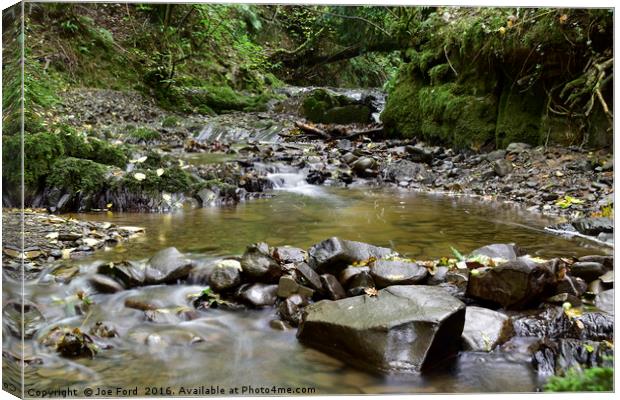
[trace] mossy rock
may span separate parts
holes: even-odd
[[[156,171],[151,169],[138,169],[127,174],[119,181],[114,185],[135,192],[160,193],[160,192],[177,193],[189,193],[195,191],[199,180],[177,166],[176,166],[169,168],[164,168],[164,173],[159,177]],[[141,180],[135,179],[138,173],[145,174],[145,179]]]
[[[339,124],[358,123],[366,123],[370,122],[371,111],[369,107],[360,104],[356,104],[345,96],[339,95],[323,89],[315,89],[305,96],[300,108],[300,114],[310,121],[318,123],[335,123]]]
[[[332,108],[326,111],[324,118],[326,123],[340,124],[363,123],[367,123],[371,122],[371,112],[370,108],[364,105],[349,105],[345,106]]]
[[[86,195],[97,193],[106,187],[106,174],[109,168],[108,166],[89,160],[71,157],[57,161],[54,165],[51,172],[47,178],[47,186],[63,190],[67,192],[79,192]]]
[[[517,142],[527,143],[535,146],[539,144],[544,140],[541,133],[543,112],[545,108],[545,93],[537,93],[536,87],[527,92],[521,93],[517,88],[508,87],[503,90],[500,97],[496,128],[496,143],[498,148],[506,148],[510,143]]]
[[[135,129],[131,131],[128,136],[128,141],[131,143],[152,143],[157,141],[161,139],[161,134],[155,130],[145,127],[141,127]]]

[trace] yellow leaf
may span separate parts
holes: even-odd
[[[164,173],[164,169],[162,168],[160,168],[156,170],[157,176],[162,176]]]
[[[135,179],[139,181],[143,181],[146,177],[146,175],[142,173],[135,173],[134,176]]]

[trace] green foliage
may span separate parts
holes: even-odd
[[[128,174],[116,184],[120,187],[137,192],[158,193],[162,192],[175,193],[185,193],[193,191],[198,180],[178,166],[164,168],[164,173],[159,177],[155,169],[148,169],[145,165],[143,168],[137,169]],[[135,174],[145,174],[146,179],[140,180],[136,179]]]
[[[136,143],[143,142],[148,143],[159,140],[161,137],[160,133],[152,129],[145,127],[141,127],[132,130],[129,134],[132,143]]]
[[[79,192],[85,194],[90,194],[98,192],[106,186],[105,175],[108,167],[93,161],[71,157],[69,157],[58,161],[54,164],[51,172],[47,179],[47,185],[73,192]]]
[[[551,377],[545,386],[544,390],[550,392],[579,392],[602,391],[610,392],[614,390],[613,384],[614,376],[614,371],[612,367],[593,367],[581,371],[573,369],[568,371],[565,376],[555,376]]]
[[[171,115],[169,115],[164,118],[162,122],[162,127],[170,128],[172,127],[176,127],[179,123],[180,122],[178,117]]]

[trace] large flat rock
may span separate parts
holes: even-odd
[[[335,301],[322,301],[306,307],[303,319],[298,331],[298,339],[303,343],[350,363],[358,368],[386,373],[418,372],[455,353],[458,349],[465,321],[465,305],[442,289],[437,287],[418,285],[412,286],[392,286],[379,291],[377,296],[357,296]]]

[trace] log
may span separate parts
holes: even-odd
[[[323,138],[323,139],[327,139],[329,140],[333,138],[329,135],[329,134],[322,130],[314,126],[297,121],[296,123],[295,121],[295,126],[305,133]]]

